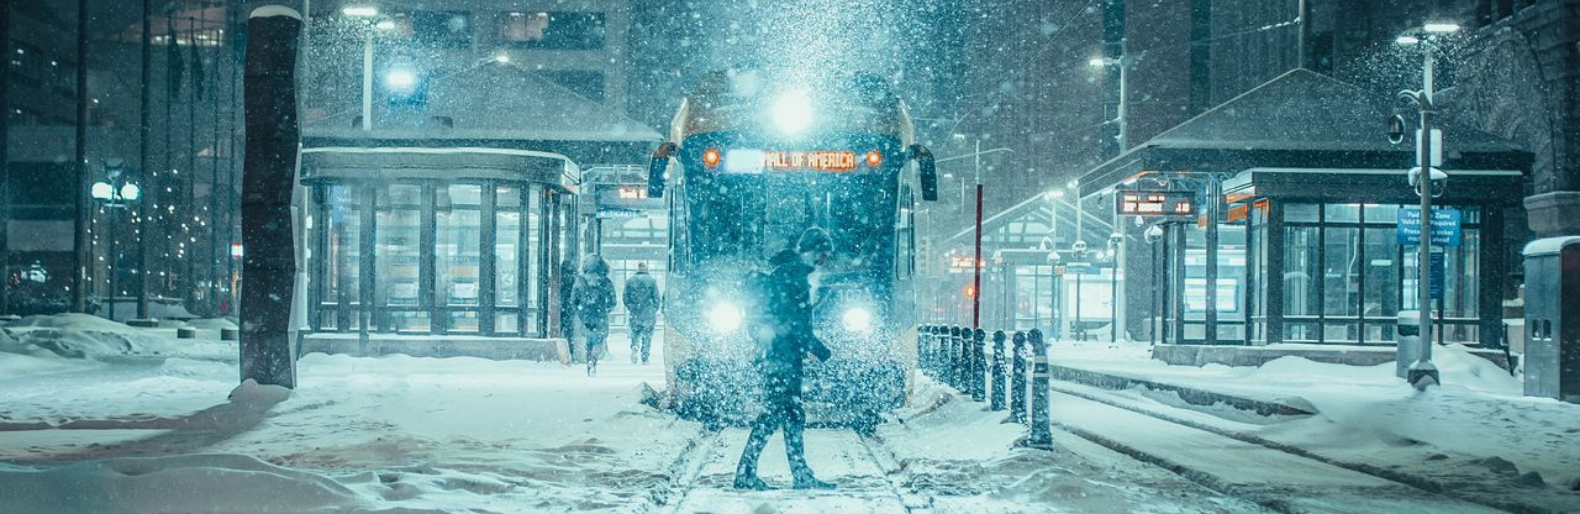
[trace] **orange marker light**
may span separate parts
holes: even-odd
[[[883,160],[882,154],[876,150],[872,150],[866,155],[865,159],[867,166],[876,168],[881,165]]]
[[[704,152],[702,158],[704,165],[710,168],[716,167],[721,162],[721,154],[719,150],[714,148],[707,148]]]

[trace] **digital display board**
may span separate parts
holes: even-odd
[[[1194,192],[1187,190],[1121,190],[1116,204],[1117,214],[1125,216],[1157,216],[1194,217],[1197,213]]]
[[[820,150],[816,151],[763,151],[763,163],[765,168],[772,170],[784,170],[847,171],[854,171],[857,167],[857,159],[855,151],[845,150]]]

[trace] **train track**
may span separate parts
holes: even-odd
[[[1338,462],[1299,448],[1185,419],[1136,404],[1109,391],[1072,383],[1056,382],[1051,386],[1054,427],[1138,460],[1160,467],[1215,491],[1252,502],[1276,512],[1288,514],[1325,513],[1463,513],[1534,512],[1517,506],[1492,505],[1460,496],[1436,486],[1383,468]]]
[[[808,430],[806,435],[809,457],[820,477],[839,485],[835,491],[791,490],[789,473],[779,444],[771,443],[761,459],[760,473],[773,489],[765,491],[739,491],[732,488],[735,465],[748,433],[745,429],[732,428],[719,431],[702,431],[681,453],[671,468],[670,486],[654,494],[655,513],[684,514],[708,512],[751,512],[763,505],[771,505],[776,512],[862,512],[880,514],[925,514],[931,512],[931,498],[906,489],[895,458],[877,437],[860,437],[850,430]]]

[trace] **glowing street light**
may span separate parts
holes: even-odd
[[[379,15],[379,11],[376,6],[356,5],[351,6],[347,6],[342,9],[342,14],[349,17],[370,18],[375,17]]]

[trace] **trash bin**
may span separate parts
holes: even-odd
[[[1407,374],[1411,364],[1420,358],[1420,336],[1419,311],[1414,310],[1398,311],[1396,326],[1396,340],[1397,344],[1396,357],[1396,375],[1400,378],[1407,378]]]
[[[1524,249],[1526,276],[1524,391],[1527,396],[1555,398],[1572,403],[1580,403],[1580,235],[1539,239],[1528,244]]]

